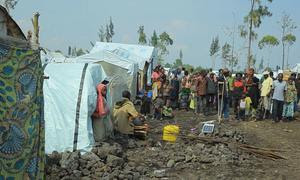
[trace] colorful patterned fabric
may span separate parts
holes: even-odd
[[[35,51],[28,49],[20,48],[13,46],[5,45],[0,42],[0,180],[39,179],[44,179],[44,163],[45,159],[44,148],[44,129],[43,106],[43,94],[42,90],[43,78],[43,74],[39,55],[39,51]]]

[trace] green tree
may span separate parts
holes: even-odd
[[[166,63],[164,67],[167,68],[172,68],[172,65],[170,63]]]
[[[158,43],[159,39],[155,30],[154,29],[153,36],[152,34],[150,45],[154,46],[152,47],[157,47],[158,45]]]
[[[262,58],[261,60],[258,68],[258,72],[260,72],[264,70],[264,59]]]
[[[114,23],[113,25],[112,17],[110,17],[109,27],[110,41],[111,43],[112,41],[112,39],[115,34],[114,29]]]
[[[212,59],[212,69],[215,69],[215,62],[218,55],[218,53],[220,49],[219,43],[219,39],[218,36],[214,38],[213,37],[212,42],[210,48],[210,55]]]
[[[86,52],[81,48],[77,50],[76,51],[76,56],[80,56],[86,54]]]
[[[151,45],[158,49],[158,62],[159,64],[163,64],[164,60],[164,57],[169,54],[168,47],[168,46],[173,45],[173,40],[167,32],[162,32],[158,37],[155,30],[151,38],[150,46]]]
[[[296,41],[296,36],[290,33],[291,34],[287,34],[284,38],[284,42],[287,43],[288,46],[287,53],[286,63],[288,68],[289,66],[289,54],[290,48]]]
[[[114,25],[111,17],[110,16],[109,24],[107,24],[106,23],[105,28],[104,30],[104,26],[101,26],[98,31],[98,35],[100,42],[112,42],[112,39],[115,34],[114,29]]]
[[[294,22],[290,17],[290,16],[285,13],[283,13],[283,15],[281,19],[278,23],[280,24],[281,28],[281,34],[282,50],[282,69],[286,68],[285,67],[285,53],[286,43],[289,43],[286,41],[286,37],[287,35],[292,33],[297,27]]]
[[[242,34],[244,35],[247,34],[248,44],[247,63],[248,69],[251,65],[251,62],[253,57],[251,53],[251,47],[253,39],[257,36],[255,32],[254,33],[254,28],[259,28],[262,22],[263,17],[270,16],[268,17],[272,16],[272,14],[267,6],[262,4],[262,2],[263,0],[249,0],[250,2],[250,10],[247,16],[244,17],[244,21],[247,25],[248,29],[244,28],[242,29],[244,30]],[[264,0],[266,1],[271,3],[273,0]]]
[[[147,44],[147,40],[146,35],[144,32],[144,26],[139,26],[139,28],[137,32],[138,32],[139,36],[139,38],[138,43],[143,45]]]
[[[168,55],[169,53],[168,48],[167,50],[168,46],[173,45],[173,40],[167,32],[164,32],[159,35],[159,44],[158,42],[159,53],[158,58],[159,56],[159,64],[163,64],[164,60],[164,56]]]
[[[55,50],[54,52],[63,54],[61,50]]]
[[[279,45],[279,42],[277,38],[271,35],[267,35],[265,36],[259,41],[258,45],[260,49],[266,48],[267,47],[269,52],[267,65],[269,68],[270,64],[270,57],[272,52],[272,48]]]
[[[182,68],[183,66],[185,69],[186,70],[190,72],[191,72],[192,68],[194,71],[194,66],[193,66],[189,64],[183,64]]]
[[[110,30],[109,25],[106,25],[106,29],[105,36],[106,42],[112,42],[112,35],[110,34]]]
[[[183,65],[183,63],[181,59],[176,59],[173,65],[173,69],[174,68],[182,67]]]
[[[105,40],[106,34],[103,26],[102,26],[99,28],[98,35],[100,42],[105,42]]]
[[[231,54],[230,56],[231,49],[231,46],[226,42],[222,47],[222,56],[223,62],[222,64],[223,68],[227,67],[228,61],[229,63],[231,56],[230,58]]]
[[[182,50],[180,50],[179,57],[183,62],[183,54]]]

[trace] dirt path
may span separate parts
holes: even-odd
[[[286,158],[286,160],[281,160],[271,161],[273,160],[259,158],[255,160],[250,164],[238,168],[227,166],[222,166],[207,170],[201,169],[202,172],[193,171],[181,172],[177,175],[178,179],[184,179],[190,177],[187,179],[197,179],[197,174],[202,173],[209,175],[207,179],[213,178],[218,179],[279,179],[277,180],[286,179],[300,179],[300,123],[299,114],[298,117],[295,121],[287,123],[279,122],[281,123],[272,123],[271,120],[261,121],[229,122],[231,128],[243,132],[247,141],[247,144],[263,148],[278,149],[285,151],[284,152],[276,153]],[[188,112],[176,112],[176,121],[183,129],[188,130],[196,125],[200,121],[216,120],[216,116],[209,116],[207,117],[203,116],[197,117],[192,113]]]
[[[240,123],[237,127],[244,131],[247,138],[250,144],[255,145],[261,147],[276,149],[281,149],[285,151],[279,154],[287,158],[287,160],[273,161],[266,160],[262,162],[263,170],[268,174],[272,174],[274,178],[276,176],[280,179],[300,179],[300,124],[300,120],[296,118],[296,121],[287,123],[277,123],[275,124],[270,121],[248,122],[244,122]]]

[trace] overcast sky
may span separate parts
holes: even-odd
[[[69,45],[79,48],[91,49],[90,41],[95,41],[98,39],[97,32],[100,26],[106,24],[111,16],[114,22],[116,35],[113,38],[113,42],[129,43],[133,44],[137,43],[138,39],[137,30],[140,25],[144,25],[146,33],[149,38],[154,29],[159,33],[164,31],[168,32],[174,40],[174,44],[170,48],[170,54],[167,58],[167,62],[173,62],[179,55],[179,50],[182,49],[184,63],[188,63],[197,66],[209,67],[211,64],[209,53],[209,49],[212,38],[218,35],[222,44],[230,40],[226,34],[226,29],[231,28],[236,24],[236,27],[243,22],[243,18],[249,10],[249,1],[243,0],[146,0],[51,0],[20,0],[16,7],[12,12],[12,15],[26,33],[32,26],[30,20],[34,12],[38,11],[41,14],[40,19],[40,33],[41,43],[43,47],[53,50],[59,49],[66,52]],[[273,14],[272,18],[265,18],[258,32],[260,38],[264,35],[269,34],[280,37],[280,28],[277,22],[284,11],[290,15],[299,27],[300,25],[300,1],[292,0],[274,0],[270,7]],[[300,62],[300,27],[293,33],[299,38],[294,46],[290,49],[290,64],[294,65],[295,63]],[[281,65],[281,45],[273,50],[271,58],[271,65]],[[269,57],[267,51],[262,51],[257,49],[257,41],[253,46],[258,62],[263,56],[266,60]],[[240,49],[243,45],[244,41],[236,33],[236,44]],[[246,59],[242,55],[240,66],[244,66]],[[217,62],[217,65],[221,65],[220,57]],[[246,55],[246,50],[241,52]]]

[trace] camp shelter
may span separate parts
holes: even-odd
[[[40,58],[38,50],[31,49],[30,44],[21,30],[14,20],[13,20],[4,7],[0,6],[0,179],[43,179],[44,175],[44,165],[45,161],[44,144],[44,130],[43,107],[43,94],[42,90],[43,82],[43,76]]]
[[[297,63],[292,69],[292,71],[297,73],[298,75],[300,72],[300,63]]]
[[[128,87],[124,89],[117,89],[112,91],[118,91],[122,94],[122,90],[126,90],[126,89],[130,91],[132,95],[132,97],[135,97],[137,93],[137,77],[138,67],[137,63],[128,61],[125,59],[123,59],[117,55],[105,50],[100,50],[102,51],[97,51],[93,53],[86,54],[78,57],[73,60],[72,62],[81,63],[96,63],[101,64],[107,76],[111,77],[115,82],[117,81],[121,82],[119,84],[115,84],[115,86],[124,84]],[[111,104],[115,103],[114,99]],[[118,92],[110,92],[115,94]],[[118,98],[121,95],[117,95]]]
[[[94,143],[91,116],[95,110],[97,97],[96,87],[106,76],[100,64],[76,63],[50,63],[44,66],[44,73],[47,78],[44,83],[45,114],[46,142],[45,146],[46,150],[46,153],[51,153],[54,151],[62,152],[67,150],[72,151],[74,150],[89,151]]]
[[[58,52],[54,52],[46,49],[45,51],[45,49],[41,51],[41,58],[42,64],[51,63],[63,63],[68,61],[68,58],[63,55],[62,53]]]
[[[105,50],[109,51],[129,61],[133,62],[137,62],[139,65],[139,76],[138,80],[139,88],[140,90],[144,88],[147,82],[151,82],[151,74],[153,69],[157,64],[158,58],[157,53],[157,49],[151,46],[136,45],[128,44],[114,43],[100,42],[96,42],[94,46],[90,52],[93,53],[98,51]]]

